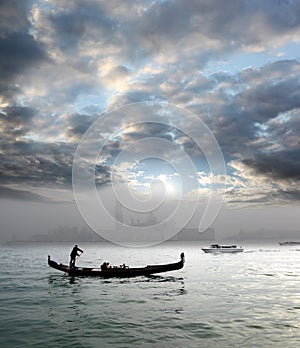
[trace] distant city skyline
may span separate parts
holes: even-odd
[[[232,242],[236,243],[257,242],[261,241],[278,243],[279,242],[293,241],[300,242],[299,230],[283,230],[285,229],[270,230],[265,228],[261,228],[256,230],[250,230],[240,229],[239,231],[226,236],[221,233],[218,233],[214,228],[210,228],[200,234],[198,229],[189,227],[190,228],[184,228],[168,240],[170,242],[180,242],[197,241],[205,243],[214,242]],[[61,225],[49,230],[46,232],[37,234],[33,234],[22,239],[14,233],[5,241],[2,240],[2,243],[39,242],[43,243],[54,242],[70,242],[74,243],[87,242],[111,242],[95,232],[90,228],[86,226],[81,227],[68,225]]]

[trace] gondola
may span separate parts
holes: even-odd
[[[67,265],[59,264],[51,259],[48,254],[48,265],[53,268],[64,272],[72,276],[88,276],[108,278],[115,277],[129,277],[146,276],[154,274],[172,271],[182,269],[185,261],[184,257],[184,253],[181,253],[179,262],[167,264],[155,265],[148,265],[145,267],[140,267],[140,268],[124,266],[107,268],[107,269],[96,268],[76,267],[76,266],[71,268]]]

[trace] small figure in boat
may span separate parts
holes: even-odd
[[[82,255],[78,253],[78,251],[82,253],[83,253],[83,249],[82,251],[77,245],[75,245],[72,250],[70,256],[70,263],[69,267],[71,268],[75,266],[76,257]]]
[[[112,267],[110,265],[109,262],[103,262],[103,264],[101,264],[101,270],[107,270],[107,269]]]

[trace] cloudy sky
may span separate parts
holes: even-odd
[[[127,178],[133,190],[147,195],[155,182],[163,182],[167,193],[178,196],[178,173],[159,159],[137,162],[129,148],[126,159],[118,156],[129,146],[148,137],[156,137],[151,152],[147,143],[137,146],[144,157],[151,157],[155,151],[165,160],[175,154],[157,140],[172,144],[194,162],[197,185],[187,183],[180,195],[187,201],[193,199],[195,191],[203,195],[212,188],[218,190],[218,182],[226,183],[223,206],[214,226],[236,232],[241,229],[274,228],[296,229],[300,202],[300,78],[300,2],[291,0],[226,0],[197,0],[109,1],[92,0],[78,1],[56,0],[1,0],[0,5],[0,171],[1,237],[6,240],[12,234],[45,232],[58,224],[73,225],[83,223],[75,204],[72,189],[72,168],[75,151],[81,138],[93,123],[106,115],[97,132],[99,139],[108,141],[97,159],[96,170],[96,184],[103,190],[111,188],[112,172],[122,183]],[[205,151],[196,144],[192,121],[184,133],[181,111],[194,114],[203,121],[217,141],[224,157],[226,173],[211,172]],[[126,105],[148,101],[170,105],[173,112],[163,114],[160,124],[157,115],[143,123],[142,111],[136,112]]]

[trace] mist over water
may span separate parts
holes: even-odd
[[[131,266],[144,266],[148,264],[174,262],[178,261],[180,252],[185,251],[186,263],[184,269],[156,276],[124,279],[72,278],[47,266],[47,255],[59,262],[68,263],[72,244],[26,244],[15,246],[1,246],[1,265],[0,278],[1,290],[0,343],[1,347],[103,347],[217,347],[297,347],[300,343],[299,315],[300,311],[300,273],[299,268],[300,246],[281,247],[277,244],[259,245],[243,245],[246,252],[235,255],[216,255],[204,254],[201,250],[202,243],[169,242],[151,248],[125,248],[102,243],[87,244],[83,243],[79,245],[85,252],[78,260],[78,265],[98,267],[104,260],[117,265],[124,262]]]

